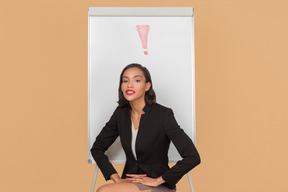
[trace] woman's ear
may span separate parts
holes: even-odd
[[[145,91],[151,90],[150,89],[151,87],[151,83],[149,82],[147,82],[145,86]]]

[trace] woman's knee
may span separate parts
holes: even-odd
[[[137,186],[131,183],[113,183],[115,184],[110,184],[102,185],[102,186],[98,188],[96,192],[140,192],[140,191]],[[145,191],[143,192],[146,192],[146,189]],[[149,191],[147,191],[147,192],[151,192]]]
[[[100,186],[96,191],[97,192],[112,192],[110,187],[106,185],[102,185],[104,186]]]

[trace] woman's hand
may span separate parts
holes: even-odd
[[[132,182],[126,179],[122,179],[117,173],[113,174],[112,174],[110,178],[112,179],[114,183],[121,183]]]
[[[120,179],[115,183],[130,183],[132,182],[126,179]]]
[[[153,178],[146,176],[146,173],[145,175],[131,174],[127,174],[125,175],[131,178],[125,178],[128,180],[134,183],[140,183],[148,186],[155,187],[159,186],[161,184],[166,182],[162,179],[162,177],[157,178]]]

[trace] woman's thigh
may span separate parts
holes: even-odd
[[[139,190],[139,189],[135,184],[131,183],[127,183],[129,182],[125,183],[116,183],[106,184],[98,188],[96,192],[149,192],[153,191],[151,189],[145,190]]]

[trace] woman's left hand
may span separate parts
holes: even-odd
[[[126,174],[126,176],[129,176],[126,179],[132,182],[136,183],[140,183],[148,186],[155,187],[156,187],[165,182],[162,178],[163,177],[156,178],[152,178],[145,175],[130,174]]]

